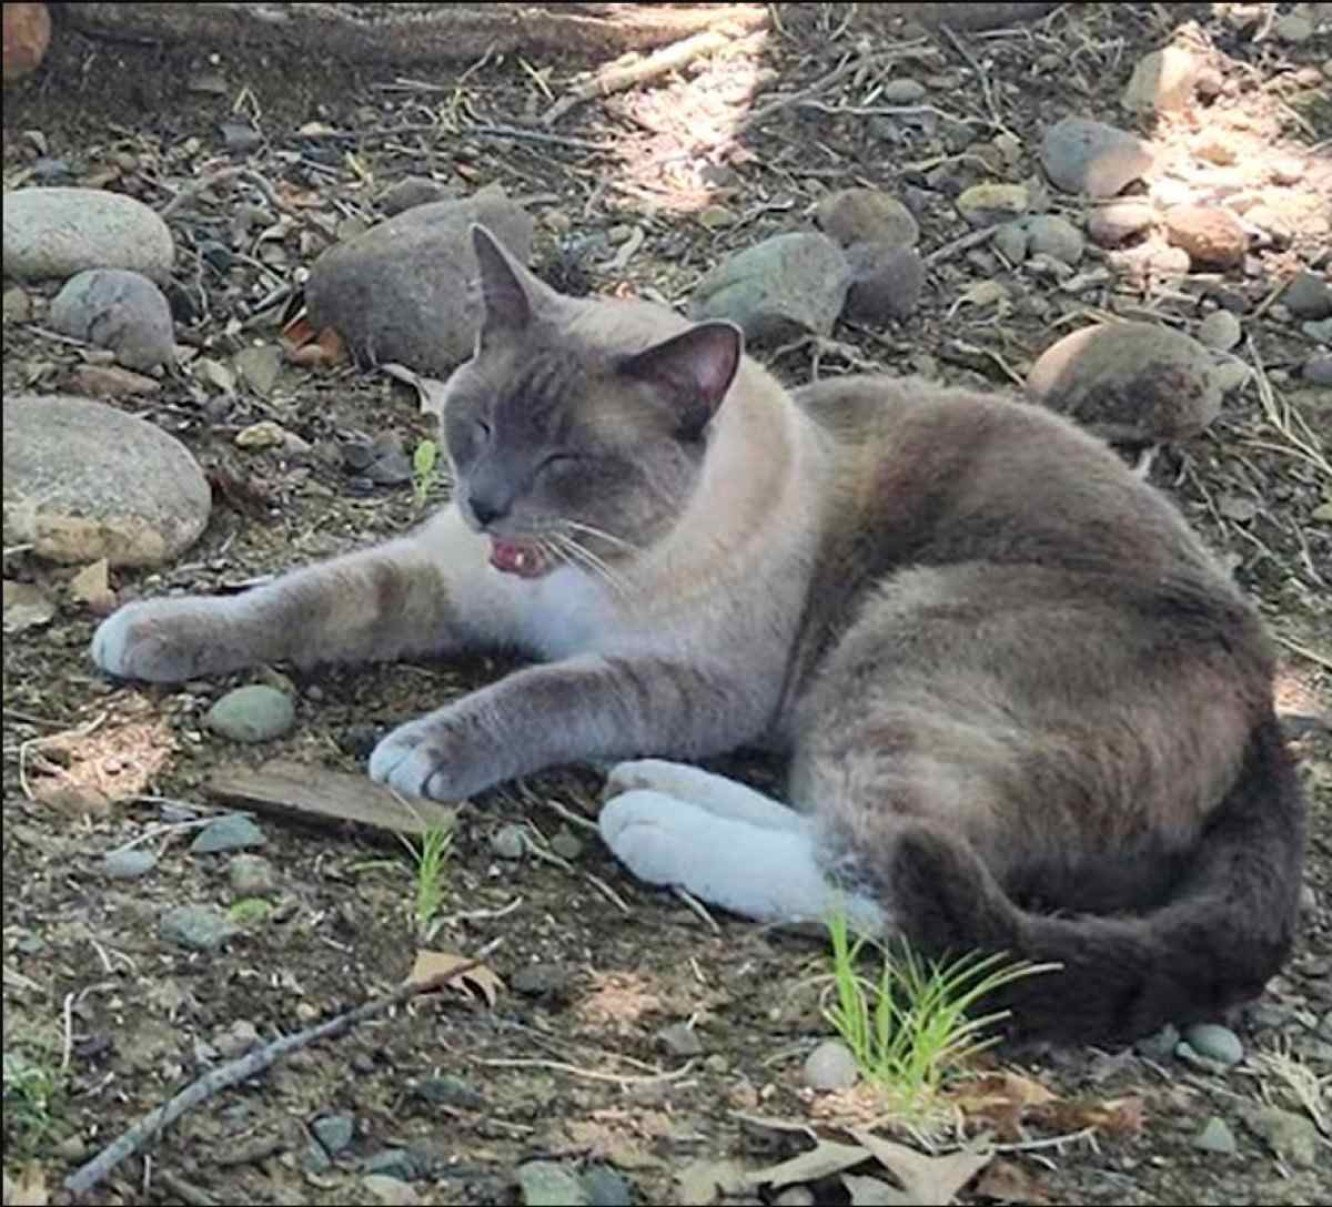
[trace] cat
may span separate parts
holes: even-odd
[[[370,776],[406,794],[454,800],[559,763],[612,761],[599,828],[612,853],[644,882],[680,887],[725,910],[763,921],[818,920],[841,908],[859,930],[904,938],[925,953],[993,951],[1063,966],[1005,990],[1011,1032],[1065,1041],[1121,1041],[1210,1015],[1259,992],[1289,954],[1297,913],[1306,808],[1274,717],[1271,656],[1258,618],[1170,504],[1092,436],[1036,406],[908,379],[855,375],[788,391],[744,352],[741,330],[725,321],[695,323],[647,302],[567,298],[541,283],[480,226],[472,230],[485,315],[473,356],[448,379],[441,430],[456,482],[450,504],[408,537],[292,573],[241,595],[132,602],[102,622],[92,657],[111,675],[168,683],[283,660],[302,665],[436,655],[478,646],[515,647],[540,661],[388,733],[370,755]],[[788,804],[692,765],[738,747],[762,744],[790,755]]]

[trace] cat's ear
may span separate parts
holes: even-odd
[[[619,372],[655,387],[676,405],[680,418],[681,435],[692,439],[699,435],[721,405],[738,371],[743,354],[743,333],[739,327],[729,322],[712,321],[698,324],[621,362]]]
[[[471,236],[479,270],[480,293],[483,306],[482,337],[502,332],[520,332],[531,323],[533,312],[534,280],[526,270],[514,260],[500,242],[481,224],[472,224]]]

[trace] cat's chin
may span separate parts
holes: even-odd
[[[526,542],[506,540],[491,537],[490,564],[499,571],[520,577],[532,579],[543,577],[555,568],[557,562],[541,547]]]

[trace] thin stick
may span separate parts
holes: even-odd
[[[671,890],[674,895],[711,930],[717,934],[722,934],[722,929],[720,925],[701,902],[686,890],[676,884]]]
[[[1332,672],[1332,658],[1317,651],[1304,646],[1278,632],[1272,635],[1279,644],[1301,657],[1327,670]]]
[[[677,1080],[691,1071],[695,1063],[692,1058],[679,1069],[648,1075],[613,1074],[585,1068],[563,1062],[531,1058],[478,1058],[477,1063],[486,1067],[511,1068],[538,1068],[561,1072],[590,1080],[624,1084],[648,1084],[656,1082]]]
[[[957,253],[965,251],[989,239],[997,228],[995,224],[971,232],[937,249],[924,257],[922,263],[926,265],[932,265],[950,258]]]
[[[168,1101],[147,1114],[92,1159],[64,1179],[64,1188],[72,1194],[86,1194],[125,1160],[151,1142],[186,1113],[222,1091],[258,1075],[286,1055],[323,1039],[337,1037],[357,1024],[380,1015],[420,995],[436,991],[480,966],[485,956],[499,944],[499,939],[481,949],[478,956],[448,971],[419,982],[407,981],[392,991],[328,1021],[274,1041],[253,1052],[210,1071]]]

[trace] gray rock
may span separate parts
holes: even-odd
[[[371,1199],[388,1207],[411,1207],[419,1201],[417,1193],[413,1187],[403,1180],[383,1174],[370,1174],[361,1178],[361,1185]]]
[[[225,148],[230,151],[245,153],[254,150],[262,144],[264,135],[247,120],[239,119],[221,123],[219,127]]]
[[[142,274],[120,269],[99,269],[82,272],[68,281],[52,302],[48,320],[55,331],[113,351],[121,364],[133,369],[146,370],[175,362],[174,328],[169,303],[157,285]]]
[[[480,321],[480,301],[475,288],[477,267],[469,231],[471,224],[481,222],[520,260],[528,259],[534,227],[532,219],[497,186],[489,186],[470,197],[415,206],[324,252],[312,267],[306,290],[311,322],[317,327],[334,326],[358,358],[373,363],[399,361],[418,371],[443,377],[471,354]]]
[[[1032,399],[1069,416],[1109,440],[1155,442],[1187,439],[1201,432],[1218,414],[1222,397],[1210,353],[1193,339],[1167,328],[1137,322],[1090,326],[1065,336],[1043,353],[1029,371],[1026,390]]]
[[[141,847],[109,852],[102,860],[102,872],[109,877],[119,879],[132,879],[141,877],[153,869],[159,861],[156,854]]]
[[[1123,107],[1133,113],[1162,113],[1179,111],[1190,103],[1205,65],[1186,48],[1176,45],[1148,53],[1138,62],[1121,97]]]
[[[309,1173],[323,1173],[331,1168],[332,1162],[326,1150],[315,1140],[310,1140],[305,1149],[301,1161],[302,1168]]]
[[[211,506],[211,490],[195,459],[180,442],[152,424],[100,402],[60,396],[18,396],[3,399],[3,486],[5,543],[33,543],[37,554],[61,562],[89,563],[104,557],[113,565],[157,565],[177,555],[194,542],[206,526]]]
[[[159,281],[170,275],[175,249],[170,231],[160,217],[141,202],[123,194],[88,188],[53,187],[21,189],[3,194],[3,274],[20,279],[66,278],[88,269],[119,268],[140,272]]]
[[[405,1181],[410,1181],[419,1175],[418,1162],[408,1149],[395,1147],[384,1149],[367,1157],[362,1163],[362,1170],[367,1174],[380,1175]]]
[[[851,277],[843,312],[848,319],[873,325],[910,317],[919,305],[925,278],[924,263],[914,248],[893,248],[875,244],[856,244],[846,251]]]
[[[1197,1055],[1227,1067],[1238,1064],[1243,1058],[1243,1048],[1240,1040],[1232,1030],[1219,1024],[1202,1023],[1189,1026],[1183,1031],[1183,1039]]]
[[[171,909],[161,918],[160,931],[162,938],[190,950],[209,952],[214,951],[238,933],[239,928],[217,909],[203,906],[184,906]]]
[[[311,1123],[311,1130],[319,1143],[331,1156],[335,1156],[351,1145],[355,1132],[355,1120],[352,1114],[343,1113],[318,1118]]]
[[[258,826],[247,816],[237,812],[220,817],[201,828],[191,843],[190,849],[195,854],[212,854],[263,846],[267,839]]]
[[[1238,319],[1228,310],[1220,309],[1208,315],[1198,326],[1196,337],[1201,344],[1216,351],[1228,351],[1238,343],[1242,337],[1242,329]]]
[[[1172,1024],[1166,1024],[1161,1030],[1136,1042],[1134,1048],[1141,1056],[1159,1063],[1169,1060],[1173,1055],[1180,1038],[1179,1030]]]
[[[815,210],[815,219],[822,231],[844,248],[857,243],[874,243],[892,247],[912,247],[919,238],[919,227],[910,210],[898,199],[877,189],[853,188],[839,191],[821,200]]]
[[[455,1077],[444,1076],[427,1078],[416,1085],[413,1090],[415,1096],[432,1105],[445,1105],[473,1111],[484,1109],[486,1102],[484,1096],[463,1080]]]
[[[3,311],[3,322],[7,324],[12,322],[19,323],[28,321],[31,316],[32,307],[31,298],[20,286],[14,286],[4,290],[2,299]]]
[[[528,1207],[590,1207],[590,1198],[584,1184],[570,1168],[560,1163],[548,1161],[533,1161],[520,1166],[517,1172],[522,1201]]]
[[[560,999],[566,996],[572,984],[572,976],[564,966],[551,963],[526,964],[516,971],[509,980],[514,991],[527,997]]]
[[[908,77],[888,81],[883,86],[878,99],[885,105],[912,105],[922,100],[927,94],[927,87],[919,81]]]
[[[1249,1110],[1244,1116],[1247,1126],[1268,1144],[1277,1156],[1295,1166],[1306,1168],[1313,1167],[1317,1159],[1318,1137],[1316,1127],[1309,1118],[1280,1108],[1265,1106]]]
[[[1194,1149],[1221,1155],[1233,1155],[1237,1150],[1237,1143],[1231,1128],[1219,1116],[1211,1116],[1191,1142]]]
[[[586,1194],[589,1207],[630,1207],[633,1202],[632,1192],[627,1182],[613,1169],[605,1165],[594,1165],[584,1171],[581,1178]]]
[[[1135,136],[1106,124],[1082,118],[1063,118],[1047,131],[1041,145],[1041,162],[1047,176],[1055,186],[1070,193],[1085,193],[1094,198],[1115,196],[1150,169],[1153,159],[1150,148]]]
[[[454,198],[454,191],[445,185],[426,177],[410,175],[390,186],[380,195],[379,203],[385,214],[391,217],[415,207]]]
[[[272,740],[288,732],[295,723],[294,705],[287,694],[265,684],[251,684],[226,693],[208,711],[204,721],[214,732],[239,742],[256,743]]]
[[[1020,221],[1008,222],[997,228],[992,241],[993,245],[1010,263],[1017,264],[1025,260],[1028,252],[1029,236],[1025,223]]]
[[[277,891],[276,872],[271,862],[262,856],[247,854],[238,854],[228,861],[227,872],[233,896],[237,899],[269,897]]]
[[[694,1028],[684,1023],[675,1023],[659,1030],[656,1037],[657,1041],[665,1050],[678,1057],[687,1058],[699,1055],[703,1052],[703,1046]]]
[[[1304,362],[1301,371],[1301,378],[1310,384],[1325,387],[1332,387],[1332,354],[1324,353],[1315,353]]]
[[[566,826],[562,826],[550,839],[550,847],[553,852],[568,861],[576,861],[583,852],[584,846],[583,841],[570,829]]]
[[[848,1089],[859,1080],[859,1072],[854,1056],[842,1041],[829,1039],[822,1042],[811,1052],[804,1062],[803,1075],[805,1083],[813,1089],[826,1091]]]
[[[1280,296],[1280,300],[1295,318],[1306,320],[1321,320],[1332,316],[1332,287],[1324,277],[1307,269],[1297,274],[1286,287]]]
[[[267,398],[272,392],[281,374],[283,358],[281,346],[273,343],[248,346],[236,353],[233,363],[241,379],[253,392],[263,398]]]
[[[1088,218],[1088,232],[1093,242],[1103,247],[1117,247],[1134,236],[1142,233],[1152,226],[1156,219],[1155,209],[1149,201],[1135,198],[1124,198],[1107,202],[1094,208]]]
[[[56,603],[36,584],[5,580],[3,584],[3,628],[5,633],[17,633],[49,623],[56,614]],[[6,530],[6,544],[10,536]]]
[[[1314,322],[1306,322],[1301,324],[1301,331],[1311,339],[1321,343],[1332,343],[1332,317]]]
[[[500,827],[491,837],[491,849],[498,857],[508,860],[517,860],[523,857],[527,849],[527,839],[524,827],[511,823]]]
[[[1314,28],[1309,18],[1298,13],[1288,13],[1280,16],[1273,22],[1272,31],[1279,40],[1290,43],[1297,44],[1306,42],[1313,36]]]
[[[698,284],[690,309],[691,319],[728,319],[740,325],[750,341],[779,340],[807,332],[823,335],[830,333],[843,304],[849,284],[849,267],[838,245],[824,234],[809,232],[782,234],[727,257]]]
[[[1084,241],[1080,232],[1064,218],[1054,215],[1036,215],[1022,220],[1029,239],[1028,253],[1047,255],[1060,262],[1072,266],[1080,262],[1084,249]]]

